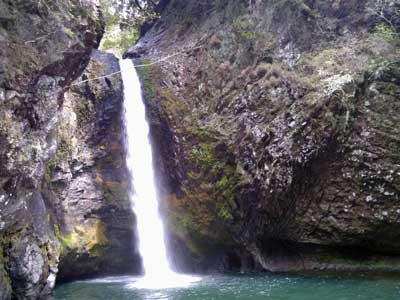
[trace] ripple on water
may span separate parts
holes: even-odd
[[[288,276],[272,275],[250,276],[241,275],[239,276],[203,276],[200,281],[193,282],[189,285],[185,285],[162,289],[145,289],[135,286],[141,279],[137,277],[110,277],[87,281],[81,281],[60,285],[55,292],[55,300],[167,300],[299,300],[395,300],[400,299],[400,278],[385,278],[351,277],[341,278],[329,276],[317,277]]]
[[[188,288],[194,284],[200,282],[202,277],[196,276],[187,275],[172,273],[167,276],[148,276],[142,277],[127,284],[125,287],[131,289],[138,289],[157,290],[177,288]]]

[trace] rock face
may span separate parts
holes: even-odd
[[[118,70],[117,59],[94,51],[89,67],[81,78],[77,79],[88,65],[93,49],[97,47],[102,34],[103,27],[95,0],[52,1],[18,0],[14,1],[0,1],[0,299],[44,299],[54,286],[59,267],[61,279],[67,279],[71,276],[84,276],[115,272],[133,270],[137,261],[126,253],[133,250],[133,219],[126,201],[126,172],[122,164],[124,153],[122,143],[123,132],[120,117],[122,97],[121,92],[121,81],[118,77],[76,85],[78,82],[105,72]]]
[[[179,253],[185,260],[178,268],[189,269],[188,264],[203,269],[213,265],[222,268],[260,268],[274,271],[312,269],[400,269],[400,219],[399,96],[400,92],[399,35],[400,19],[397,2],[361,1],[191,1],[175,0],[170,2],[160,19],[124,56],[135,58],[142,64],[141,75],[151,117],[160,173],[166,178],[163,184],[164,212],[168,219],[172,255]],[[168,56],[168,63],[147,64]],[[377,17],[381,10],[390,21]]]
[[[295,270],[309,269],[400,270],[400,171],[399,144],[400,122],[399,7],[396,1],[343,1],[235,0],[203,1],[161,0],[162,16],[126,55],[138,60],[149,112],[158,168],[163,211],[167,218],[171,255],[178,269],[194,271],[238,269]],[[103,78],[104,74],[118,72],[118,62],[113,56],[95,51],[102,34],[102,21],[92,0],[51,1],[0,1],[0,299],[42,299],[48,296],[56,280],[67,280],[89,276],[141,271],[140,260],[135,250],[135,220],[131,213],[127,194],[129,183],[125,160],[122,114],[122,83],[119,75]],[[168,63],[148,64],[168,55]]]
[[[125,165],[124,128],[122,119],[123,99],[122,81],[119,72],[118,60],[112,55],[95,50],[83,75],[73,83],[73,87],[67,92],[60,113],[60,120],[58,124],[57,137],[59,146],[53,159],[49,161],[45,177],[46,196],[54,207],[57,227],[56,231],[63,246],[58,275],[59,280],[75,279],[79,277],[134,272],[140,271],[140,259],[134,248],[134,220],[131,211],[128,192],[130,183],[128,172]],[[118,74],[105,78],[95,79],[103,75],[113,73]]]

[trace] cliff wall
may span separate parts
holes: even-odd
[[[5,1],[0,1],[0,299],[45,299],[54,287],[57,274],[60,280],[105,274],[140,271],[140,263],[134,249],[134,220],[127,197],[127,184],[123,138],[124,134],[121,116],[122,110],[122,82],[119,76],[98,80],[91,79],[120,69],[116,57],[92,50],[99,45],[103,30],[103,22],[96,1]]]
[[[399,18],[397,2],[357,1],[182,1],[171,1],[160,19],[125,55],[142,63],[141,73],[153,127],[161,173],[166,177],[163,194],[164,212],[168,220],[172,250],[188,259],[180,265],[181,269],[236,268],[259,268],[275,271],[290,270],[319,269],[399,269],[400,202],[399,143]],[[378,16],[381,11],[390,22]]]

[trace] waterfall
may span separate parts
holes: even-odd
[[[145,275],[142,279],[132,285],[135,287],[154,288],[163,288],[187,285],[196,280],[196,278],[191,276],[177,274],[171,270],[167,257],[164,236],[163,222],[159,213],[157,194],[152,158],[152,148],[149,136],[149,126],[146,119],[145,106],[142,98],[141,85],[136,70],[132,61],[128,59],[120,61],[121,72],[124,88],[124,119],[126,134],[126,141],[127,157],[126,162],[132,178],[132,184],[133,188],[130,193],[130,198],[133,211],[136,215],[139,247],[140,254],[142,258]]]

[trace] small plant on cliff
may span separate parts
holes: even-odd
[[[394,31],[398,31],[400,14],[400,3],[396,0],[376,0],[372,6],[367,9],[368,13],[376,17],[380,21],[384,23],[390,27]]]
[[[375,28],[375,34],[381,37],[385,40],[390,43],[400,43],[400,2],[392,0],[377,0],[369,9],[368,7],[368,12],[371,16],[375,17],[378,24]]]
[[[154,98],[155,94],[155,90],[153,85],[151,79],[154,75],[155,70],[150,60],[142,60],[141,63],[142,67],[138,68],[137,69],[138,72],[140,76],[142,83],[143,89],[145,92],[145,100],[150,101]]]
[[[375,34],[383,39],[389,43],[399,43],[399,37],[400,37],[398,33],[394,31],[393,30],[391,27],[386,24],[379,24],[375,29]]]
[[[189,157],[190,163],[188,164],[193,167],[191,171],[188,175],[193,185],[191,193],[187,194],[187,204],[197,208],[190,211],[193,219],[201,219],[206,214],[215,216],[208,219],[212,220],[216,220],[222,224],[233,220],[233,209],[235,206],[235,191],[238,183],[238,179],[235,173],[235,167],[221,156],[216,149],[218,146],[209,139],[207,141],[202,134],[203,141],[194,147]],[[198,216],[198,207],[206,204],[207,209],[203,212],[203,216]],[[206,232],[210,229],[206,229],[212,222],[206,224],[201,231]]]
[[[232,26],[235,33],[238,37],[242,39],[250,42],[254,42],[256,40],[257,36],[256,32],[252,29],[253,25],[250,19],[238,18],[233,21],[233,22]]]

